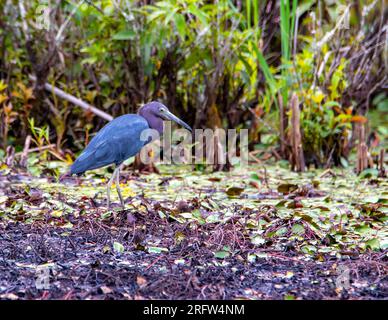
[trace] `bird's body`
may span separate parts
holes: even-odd
[[[80,175],[86,171],[103,167],[114,163],[116,167],[111,178],[108,183],[107,187],[108,209],[110,206],[110,189],[114,179],[122,207],[124,207],[124,200],[121,193],[119,183],[120,168],[122,163],[127,159],[136,155],[146,143],[150,142],[150,138],[147,140],[142,139],[143,130],[152,129],[156,130],[159,134],[163,134],[163,120],[172,120],[191,131],[191,128],[184,122],[171,113],[166,106],[158,102],[151,102],[140,108],[138,114],[127,114],[114,119],[106,125],[99,131],[72,165],[69,174],[75,174]],[[143,136],[148,138],[148,134]]]
[[[140,136],[143,131],[150,128],[146,119],[141,116],[134,114],[127,114],[114,119],[101,129],[90,142],[81,154],[72,165],[70,169],[70,174],[75,174],[79,175],[88,170],[92,170],[113,164],[117,167],[128,158],[135,156],[148,141],[141,141]]]

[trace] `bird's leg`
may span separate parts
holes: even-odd
[[[113,182],[115,178],[115,176],[117,173],[117,169],[116,167],[107,185],[107,206],[109,210],[110,208],[110,189]]]
[[[124,201],[121,193],[120,184],[120,171],[121,165],[117,167],[116,180],[116,187],[118,195],[119,196],[122,208],[124,209],[125,207]]]

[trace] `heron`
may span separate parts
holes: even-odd
[[[140,138],[143,130],[152,129],[156,130],[161,136],[163,133],[163,121],[173,121],[190,131],[192,131],[191,127],[172,113],[169,110],[164,104],[155,101],[146,104],[139,109],[137,114],[125,114],[114,119],[104,126],[93,138],[71,166],[68,175],[81,175],[86,171],[92,170],[114,164],[115,168],[113,173],[107,184],[107,206],[110,210],[110,189],[114,180],[122,208],[125,208],[124,202],[120,188],[120,168],[125,160],[138,154],[143,147],[152,140],[151,139],[145,140]]]

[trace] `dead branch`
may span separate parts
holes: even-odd
[[[32,148],[28,150],[28,153],[36,152],[37,151],[41,151],[53,148],[57,147],[56,146],[55,144],[51,144],[49,145],[48,145],[40,147]],[[15,157],[18,157],[23,155],[23,152],[19,152],[15,154]]]
[[[10,145],[10,146],[7,147],[6,152],[5,164],[9,167],[13,167],[14,165],[15,151],[14,147]]]
[[[72,11],[66,19],[65,21],[60,27],[55,38],[55,41],[57,47],[60,43],[61,43],[63,39],[62,35],[64,31],[70,22],[72,18],[75,14],[78,9],[85,1],[86,0],[83,0],[79,2],[77,6],[74,7]]]
[[[368,148],[366,144],[365,133],[365,127],[362,123],[362,125],[360,125],[359,136],[359,141],[357,149],[357,161],[356,170],[357,174],[359,174],[368,167]]]
[[[91,112],[100,117],[108,121],[114,120],[113,119],[113,117],[107,113],[91,105],[72,95],[67,93],[60,89],[47,83],[45,83],[45,89],[50,92],[82,108],[87,111]],[[36,77],[30,75],[29,78],[34,81],[36,81]]]
[[[386,177],[386,172],[384,166],[385,150],[384,148],[380,150],[379,163],[379,177]]]
[[[291,123],[291,133],[292,155],[292,162],[293,170],[300,172],[305,171],[305,162],[302,144],[302,138],[300,128],[300,115],[299,102],[297,94],[293,93],[290,103],[291,105],[290,109],[292,110]]]
[[[20,166],[25,167],[27,166],[27,162],[29,150],[31,142],[31,135],[28,135],[26,138],[23,151],[21,155],[20,163],[19,161]]]
[[[283,99],[282,98],[281,94],[278,95],[279,107],[280,129],[280,147],[281,155],[284,159],[286,156],[286,143],[285,132],[287,125],[287,120],[286,113],[284,109]]]

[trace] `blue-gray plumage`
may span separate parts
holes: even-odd
[[[70,174],[81,174],[88,170],[91,170],[99,168],[112,164],[118,166],[127,159],[137,154],[145,144],[145,142],[140,140],[140,135],[142,131],[150,128],[147,121],[141,116],[133,114],[127,114],[114,119],[106,125],[99,131],[72,165],[70,170]]]
[[[86,171],[103,167],[108,165],[115,164],[115,169],[108,183],[107,189],[108,207],[110,207],[110,187],[116,177],[116,186],[121,204],[124,208],[124,202],[121,193],[119,185],[120,165],[127,159],[136,155],[149,140],[142,141],[141,136],[142,132],[147,129],[156,129],[161,135],[163,132],[163,120],[172,120],[191,131],[191,128],[184,122],[171,113],[166,106],[158,102],[150,102],[139,109],[138,114],[127,114],[114,119],[102,128],[89,143],[85,149],[72,165],[69,173],[80,175]]]

